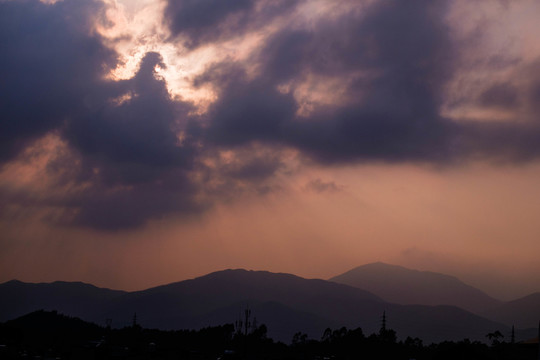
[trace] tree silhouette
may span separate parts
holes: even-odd
[[[504,338],[504,335],[498,330],[494,331],[496,332],[489,333],[485,336],[491,341],[492,341],[492,345],[496,345],[501,343],[500,342],[502,341],[498,340]]]

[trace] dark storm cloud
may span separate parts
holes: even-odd
[[[31,141],[44,133],[61,125],[67,118],[80,115],[95,99],[103,97],[98,80],[104,65],[112,65],[115,61],[115,54],[103,46],[98,36],[89,35],[90,29],[88,14],[97,14],[100,10],[100,5],[96,2],[87,0],[58,2],[55,6],[44,5],[38,1],[0,1],[0,8],[0,109],[0,162],[8,161],[18,154]]]
[[[484,106],[493,107],[505,108],[510,109],[514,109],[518,104],[519,99],[516,87],[511,84],[498,83],[493,85],[484,91],[480,96],[480,104]]]
[[[209,120],[205,135],[210,144],[222,147],[242,146],[252,141],[295,148],[312,160],[325,164],[366,161],[401,162],[422,161],[446,164],[470,158],[497,159],[533,159],[538,157],[538,140],[540,132],[536,125],[524,126],[517,124],[466,124],[443,118],[440,114],[448,84],[459,63],[460,48],[445,20],[450,2],[414,1],[377,1],[360,12],[352,10],[330,19],[320,18],[310,27],[284,27],[269,37],[262,48],[257,51],[254,60],[261,68],[256,78],[249,78],[235,66],[227,62],[211,66],[195,83],[205,79],[217,87],[220,95],[208,113]],[[345,96],[351,100],[337,104],[316,105],[308,115],[297,115],[299,105],[291,92],[278,91],[279,85],[288,84],[293,88],[311,75],[339,79],[345,88]],[[520,105],[521,90],[510,84],[495,84],[480,95],[477,101],[482,105],[510,109]],[[527,91],[527,100],[535,109],[540,87],[531,86]]]
[[[160,177],[151,181],[140,182],[133,186],[123,189],[112,188],[107,184],[98,184],[88,191],[83,192],[75,196],[70,197],[67,210],[59,222],[71,225],[77,225],[108,230],[118,230],[126,228],[138,227],[152,219],[158,219],[170,213],[178,213],[186,216],[198,213],[204,209],[203,205],[194,202],[193,196],[197,189],[187,178],[184,172],[171,170],[159,173]]]
[[[532,87],[530,90],[529,95],[529,99],[528,99],[530,103],[534,113],[534,119],[538,122],[540,122],[540,78]],[[540,70],[539,68],[539,72],[540,74]]]
[[[522,163],[537,160],[540,156],[540,128],[537,123],[517,124],[499,122],[491,123],[477,123],[465,124],[460,127],[460,131],[455,140],[461,158],[486,159],[500,163]]]
[[[260,140],[262,141],[277,142],[284,138],[283,127],[293,119],[296,108],[295,102],[291,95],[284,95],[275,90],[271,83],[263,81],[236,81],[227,86],[217,103],[213,106],[208,115],[211,120],[211,125],[206,135],[209,140],[219,145],[234,146]]]
[[[162,63],[158,53],[148,53],[142,61],[138,72],[133,79],[124,82],[125,95],[129,97],[118,104],[110,101],[105,103],[95,111],[89,111],[77,121],[70,122],[64,130],[65,137],[88,157],[104,162],[109,162],[115,164],[137,164],[143,166],[156,167],[187,166],[190,160],[189,146],[180,147],[178,138],[174,129],[175,121],[189,110],[188,106],[172,100],[168,93],[164,82],[154,78],[154,67]],[[129,181],[124,178],[119,181]]]
[[[184,46],[195,47],[205,43],[243,34],[253,26],[259,27],[273,18],[296,6],[299,0],[272,0],[268,1],[246,0],[219,1],[213,0],[167,0],[167,5],[164,14],[173,35],[183,35]],[[257,4],[262,4],[263,11],[258,12]]]
[[[69,147],[49,161],[47,171],[58,183],[46,194],[6,194],[7,189],[2,189],[2,198],[22,206],[54,207],[61,210],[47,217],[61,223],[108,229],[116,229],[141,225],[147,220],[173,212],[191,213],[200,209],[193,199],[198,190],[188,178],[195,150],[189,133],[180,141],[176,135],[182,128],[191,109],[187,104],[171,99],[164,82],[155,76],[154,67],[162,63],[160,54],[150,53],[145,56],[136,75],[131,80],[111,81],[104,79],[105,71],[114,67],[117,63],[116,54],[103,45],[102,39],[92,31],[91,24],[104,13],[99,1],[83,0],[60,1],[52,6],[29,0],[0,2],[0,45],[2,55],[0,59],[1,94],[0,98],[1,122],[1,162],[10,161],[34,140],[53,132]]]
[[[283,29],[273,36],[259,54],[258,60],[264,66],[258,79],[248,81],[236,70],[231,72],[229,77],[223,75],[223,69],[215,67],[208,71],[218,73],[223,94],[210,110],[211,125],[208,131],[209,139],[220,145],[240,145],[253,140],[289,145],[298,148],[318,161],[331,162],[362,160],[433,160],[448,157],[452,126],[438,115],[442,97],[442,89],[452,72],[452,46],[446,25],[441,21],[446,9],[443,2],[378,2],[366,13],[349,12],[336,19],[319,21],[314,30]],[[344,78],[353,77],[358,70],[370,74],[354,81],[347,90],[348,96],[359,99],[351,104],[330,106],[318,109],[300,122],[295,115],[297,108],[292,94],[283,94],[277,90],[277,85],[300,78],[306,73]]]
[[[246,180],[250,181],[264,179],[268,178],[275,174],[283,165],[280,158],[277,154],[264,154],[257,156],[247,156],[243,154],[245,158],[240,157],[239,162],[230,166],[228,166],[222,170],[224,175],[229,176],[234,179]]]
[[[160,54],[148,53],[142,61],[138,72],[133,79],[126,81],[125,90],[132,97],[119,104],[110,101],[94,112],[90,112],[78,121],[69,123],[64,130],[64,136],[83,156],[83,170],[98,169],[98,174],[86,172],[94,186],[80,194],[75,202],[76,214],[70,221],[78,224],[101,228],[113,229],[141,225],[147,220],[173,212],[190,213],[199,211],[203,208],[193,200],[198,188],[188,179],[188,173],[192,168],[196,151],[190,135],[186,135],[181,143],[176,133],[181,127],[177,119],[187,118],[187,111],[191,109],[188,105],[171,99],[167,91],[164,81],[155,78],[154,71],[155,65],[162,64]]]

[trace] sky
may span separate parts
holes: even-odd
[[[109,288],[135,290],[191,278],[231,267],[292,273],[309,278],[330,278],[359,265],[379,261],[453,275],[505,301],[540,290],[540,190],[540,22],[540,3],[534,0],[453,1],[343,0],[0,0],[0,271],[0,282],[16,279],[29,282],[82,281]]]

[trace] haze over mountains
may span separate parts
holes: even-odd
[[[413,292],[425,294],[427,302],[414,305],[403,305],[388,297],[389,291],[379,293],[331,281],[303,278],[288,274],[240,270],[224,270],[197,278],[134,292],[127,292],[96,288],[89,284],[59,282],[48,284],[28,284],[16,281],[0,284],[0,321],[5,321],[38,309],[54,310],[103,325],[106,319],[112,319],[114,327],[130,326],[135,312],[142,327],[169,329],[198,328],[234,322],[248,305],[259,324],[267,324],[269,337],[287,342],[291,340],[293,334],[301,330],[313,338],[319,338],[327,327],[362,328],[366,334],[379,331],[382,313],[386,312],[388,326],[396,331],[399,337],[418,337],[429,343],[467,338],[485,341],[485,335],[496,330],[509,335],[511,324],[506,316],[497,322],[494,317],[483,317],[443,302],[433,306],[437,299],[427,291],[434,284],[427,282],[423,290],[419,282]],[[476,304],[481,300],[496,307],[507,305],[507,317],[512,318],[513,307],[483,295],[480,291],[470,287],[453,278],[438,274],[430,275],[453,286],[461,297],[472,296],[471,304]],[[535,336],[535,329],[515,333],[518,339]],[[354,271],[335,278],[352,280]],[[366,269],[383,269],[389,265],[373,264]],[[525,321],[519,323],[524,327],[534,327],[538,320],[531,320],[531,326]],[[527,306],[537,306],[537,297],[532,297]],[[397,274],[410,273],[408,269],[395,269]],[[408,302],[416,301],[411,297],[407,297]],[[520,311],[526,314],[523,304]]]
[[[449,305],[456,306],[495,321],[503,323],[509,326],[513,325],[520,328],[529,328],[538,326],[540,319],[540,291],[521,298],[506,302],[491,297],[480,290],[464,283],[456,277],[428,271],[421,271],[409,269],[404,267],[377,262],[360,266],[330,279],[332,281],[364,289],[378,295],[384,300],[395,304]]]
[[[464,283],[455,277],[433,272],[408,269],[404,267],[377,262],[360,266],[330,279],[332,281],[364,289],[378,295],[386,301],[398,304],[451,305],[476,313],[502,305],[502,301],[493,298],[478,289]]]
[[[26,283],[15,280],[0,284],[0,321],[5,321],[28,313],[35,310],[41,309],[58,310],[67,314],[85,319],[94,308],[97,312],[97,307],[101,304],[105,303],[126,293],[125,291],[105,289],[80,282],[67,282],[59,281],[51,283]]]
[[[540,292],[538,292],[512,301],[506,302],[494,308],[487,308],[479,312],[480,315],[494,320],[508,324],[513,324],[518,327],[524,328],[538,325],[540,321]]]

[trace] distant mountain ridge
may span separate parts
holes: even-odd
[[[91,285],[79,283],[27,284],[19,282],[0,283],[0,321],[19,316],[23,308],[28,312],[39,309],[53,309],[65,314],[104,325],[106,319],[112,319],[114,328],[132,324],[133,314],[137,313],[137,321],[144,327],[166,329],[194,329],[234,322],[248,305],[259,323],[268,325],[269,336],[275,339],[288,342],[297,331],[301,331],[313,338],[319,338],[327,327],[335,328],[343,326],[350,328],[360,327],[368,334],[378,331],[381,325],[381,314],[386,311],[388,326],[397,331],[398,336],[409,336],[422,338],[426,343],[467,338],[485,341],[485,335],[497,329],[505,333],[509,332],[509,327],[451,306],[407,306],[388,303],[368,291],[326,280],[306,279],[294,275],[261,271],[249,271],[240,269],[215,272],[201,277],[134,292],[125,292],[97,288]],[[26,306],[22,307],[12,301],[22,294],[27,298],[20,301]],[[28,310],[33,305],[35,309]]]
[[[520,328],[536,328],[540,319],[540,293],[536,293],[511,301],[505,302],[492,298],[480,290],[464,283],[455,277],[434,272],[413,270],[404,267],[377,262],[360,266],[330,279],[332,281],[361,288],[380,296],[383,300],[394,303],[408,305],[414,304],[425,305],[450,305],[459,307],[489,319]]]
[[[370,311],[375,305],[382,314],[383,302],[380,298],[366,291],[344,285],[317,279],[304,279],[295,275],[262,271],[251,271],[237,269],[216,272],[196,278],[127,294],[110,302],[105,316],[130,319],[133,313],[137,312],[138,316],[146,326],[167,329],[177,328],[181,324],[187,328],[201,326],[219,325],[223,318],[215,319],[215,314],[223,314],[225,308],[230,309],[228,323],[237,320],[238,314],[247,306],[260,308],[253,311],[259,321],[267,323],[271,333],[273,328],[282,333],[280,321],[291,318],[292,310],[300,317],[298,313],[309,314],[313,323],[322,324],[324,319],[333,325],[333,320],[340,321],[349,317],[351,309],[361,303],[362,311]],[[259,312],[272,313],[269,307],[275,308],[277,303],[289,315],[276,322],[276,317],[265,317]],[[154,308],[147,317],[145,309],[150,309],[155,304],[161,304],[160,308]],[[322,332],[325,327],[316,330]],[[232,306],[238,306],[233,311]]]
[[[478,314],[483,311],[499,306],[502,302],[489,296],[480,290],[464,283],[455,277],[434,272],[413,270],[404,267],[377,262],[360,266],[330,279],[332,281],[364,289],[377,295],[386,301],[393,303],[405,305],[453,305]]]
[[[89,309],[94,309],[97,313],[100,305],[105,303],[126,293],[125,291],[106,289],[107,288],[99,288],[93,285],[80,282],[68,282],[58,281],[51,283],[26,283],[16,280],[12,280],[0,285],[0,321],[6,321],[29,313],[36,310],[60,310],[69,315],[83,318],[88,317]]]
[[[521,298],[501,304],[493,308],[489,308],[479,312],[479,314],[494,320],[507,324],[511,324],[521,328],[538,326],[540,321],[540,291]]]

